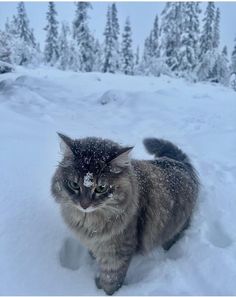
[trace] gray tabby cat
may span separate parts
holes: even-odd
[[[159,245],[168,250],[188,225],[198,193],[199,184],[197,175],[187,156],[180,149],[170,142],[153,138],[144,139],[144,144],[148,152],[155,155],[155,160],[138,160],[130,159],[129,154],[133,147],[122,147],[111,140],[96,138],[88,138],[73,140],[59,133],[63,147],[63,158],[53,177],[51,190],[56,201],[60,204],[62,215],[65,221],[78,236],[81,241],[96,259],[100,268],[100,274],[96,279],[96,285],[110,295],[121,287],[125,278],[131,259],[135,252],[146,252]]]

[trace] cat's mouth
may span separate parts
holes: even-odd
[[[81,207],[79,204],[77,204],[75,205],[77,209],[78,209],[82,212],[86,213],[90,213],[95,211],[98,209],[92,206],[90,206],[86,208]]]

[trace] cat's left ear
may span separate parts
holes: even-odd
[[[63,154],[68,156],[73,154],[74,144],[74,140],[65,135],[61,133],[57,132],[58,136],[59,136],[61,141],[60,143],[60,147],[61,151]]]
[[[120,150],[118,154],[114,159],[110,161],[111,167],[111,171],[115,173],[117,173],[121,172],[123,168],[128,167],[130,164],[130,158],[129,154],[132,150],[135,147],[125,147]]]

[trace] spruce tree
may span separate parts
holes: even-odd
[[[11,63],[11,47],[9,38],[7,33],[0,30],[0,62],[3,61],[1,62]]]
[[[220,22],[220,12],[219,8],[217,8],[214,22],[213,33],[213,48],[217,49],[219,47],[220,41],[220,28],[219,30]]]
[[[59,56],[58,65],[59,69],[65,70],[68,69],[69,65],[70,50],[69,45],[69,41],[68,39],[70,31],[69,28],[68,23],[67,25],[64,21],[61,25],[61,30],[58,41],[59,49]]]
[[[73,24],[73,38],[75,39],[77,46],[77,51],[79,55],[79,70],[84,72],[88,72],[92,71],[93,63],[93,38],[90,32],[88,25],[88,9],[92,7],[90,3],[88,2],[78,2],[76,3],[76,7],[75,18]]]
[[[124,31],[122,35],[122,69],[123,73],[129,75],[133,75],[134,71],[134,57],[132,47],[132,35],[130,22],[128,17],[125,22]]]
[[[106,23],[104,35],[105,36],[104,47],[104,55],[103,68],[103,72],[106,72],[115,73],[116,69],[117,69],[116,60],[116,53],[114,45],[113,33],[112,22],[111,12],[111,8],[112,7],[108,6],[106,19]]]
[[[184,2],[167,2],[163,11],[162,12],[162,18],[160,32],[161,30],[161,55],[165,60],[168,67],[173,71],[177,71],[180,63],[180,53],[181,39],[183,27],[183,12],[185,4]]]
[[[96,39],[94,43],[93,56],[94,56],[93,61],[93,71],[97,71],[97,72],[102,70],[102,49],[98,39]]]
[[[189,75],[193,70],[197,64],[198,61],[199,45],[198,43],[199,39],[200,28],[199,15],[201,11],[199,7],[199,2],[186,2],[183,17],[183,30],[181,38],[180,61],[179,70],[186,72],[186,75]]]
[[[117,10],[116,5],[114,2],[111,6],[111,18],[112,34],[114,50],[114,57],[116,66],[116,70],[119,70],[120,65],[120,60],[119,43],[119,38],[120,30],[118,18],[118,14]]]
[[[205,12],[205,16],[203,20],[203,28],[202,33],[200,39],[200,60],[202,60],[204,55],[209,51],[213,51],[212,50],[214,47],[214,35],[215,15],[215,6],[214,2],[208,2],[208,4]]]
[[[47,24],[45,28],[46,32],[47,31],[44,54],[46,63],[49,63],[52,67],[56,63],[59,57],[58,36],[58,28],[57,13],[55,7],[55,3],[53,2],[49,2],[48,5],[48,10],[46,18],[47,18]]]
[[[25,6],[24,2],[19,2],[17,6],[17,16],[15,20],[17,28],[17,31],[19,38],[27,44],[30,45],[35,46],[35,41],[33,33],[29,26],[29,21],[26,13]]]
[[[160,68],[158,64],[160,64],[160,53],[159,30],[158,17],[156,14],[154,21],[153,27],[149,35],[146,39],[144,44],[144,48],[142,60],[140,67],[141,71],[145,74],[147,75],[151,74],[156,76],[156,75],[160,76],[159,70]]]
[[[236,74],[236,37],[235,39],[235,43],[234,48],[231,55],[231,73],[234,74],[232,73]]]
[[[8,37],[8,41],[10,45],[11,51],[11,61],[16,64],[21,65],[35,64],[39,62],[39,58],[40,54],[36,42],[33,31],[30,27],[29,22],[26,11],[24,2],[19,2],[17,6],[17,16],[14,15],[11,21],[7,20],[5,27],[5,31]]]
[[[140,51],[139,46],[137,46],[135,56],[135,66],[138,66],[140,61]]]
[[[159,30],[158,15],[156,15],[153,26],[153,28],[150,34],[150,38],[151,56],[154,58],[158,58],[160,57],[160,53],[159,36]]]
[[[211,77],[211,81],[212,81],[223,84],[224,85],[228,85],[229,79],[229,73],[228,60],[225,49],[224,51],[223,49],[222,52],[217,54],[217,57],[215,61],[215,64],[212,70]]]

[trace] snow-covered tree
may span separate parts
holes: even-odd
[[[128,17],[125,22],[124,31],[122,35],[122,66],[121,68],[124,74],[133,75],[134,71],[134,58],[132,46],[132,34],[130,22]]]
[[[134,62],[136,66],[138,66],[140,61],[140,51],[139,46],[137,46],[135,56],[135,62]]]
[[[73,38],[75,39],[77,47],[77,51],[79,55],[79,70],[83,72],[88,72],[92,71],[93,65],[93,43],[94,39],[90,32],[88,25],[88,9],[92,7],[90,3],[88,2],[76,2],[76,7],[75,18],[73,24]]]
[[[200,39],[200,60],[202,60],[203,59],[205,54],[210,51],[214,48],[214,24],[216,23],[215,20],[215,6],[214,2],[208,2],[208,4],[205,12],[205,16],[203,19],[203,28]]]
[[[64,21],[61,26],[61,30],[58,41],[59,51],[59,57],[58,62],[57,64],[59,69],[65,70],[69,68],[70,49],[69,44],[69,38],[70,30],[68,24],[67,25]]]
[[[235,43],[234,48],[232,52],[231,59],[231,73],[235,73],[236,75],[236,37],[235,39]]]
[[[218,48],[220,43],[220,27],[219,29],[220,23],[220,12],[219,8],[217,8],[214,22],[213,33],[213,48]]]
[[[17,16],[14,15],[11,21],[7,20],[5,27],[5,32],[7,36],[11,51],[11,62],[19,65],[38,64],[40,59],[40,55],[39,48],[37,44],[35,39],[33,30],[30,26],[26,11],[24,2],[19,2],[17,6]]]
[[[68,67],[69,69],[75,71],[79,71],[80,67],[80,59],[78,50],[77,43],[74,38],[72,38],[69,43],[69,50]]]
[[[4,62],[11,63],[11,47],[9,37],[6,32],[4,32],[0,30],[0,61]]]
[[[59,57],[58,35],[58,28],[57,13],[55,7],[55,3],[53,2],[49,2],[48,6],[48,10],[46,18],[47,18],[47,24],[45,28],[45,29],[47,33],[46,37],[44,54],[46,63],[50,64],[52,67],[56,63]]]
[[[29,21],[26,13],[25,6],[24,2],[19,2],[17,6],[17,17],[15,20],[17,28],[17,33],[20,39],[29,45],[35,46],[35,40],[32,29],[30,29],[29,25]]]
[[[207,80],[211,81],[213,78],[213,81],[215,77],[213,74],[213,70],[217,60],[218,56],[217,52],[212,50],[211,51],[207,51],[201,58],[201,60],[199,64],[197,66],[195,70],[198,78],[198,80],[203,81],[207,81]]]
[[[94,42],[93,58],[94,56],[93,61],[93,71],[97,71],[98,72],[102,70],[102,49],[98,39]]]
[[[151,74],[156,75],[155,67],[153,67],[154,63],[157,67],[157,60],[159,60],[160,54],[159,30],[158,16],[156,15],[154,22],[153,27],[149,35],[146,39],[144,44],[144,48],[142,60],[140,67],[141,71],[142,72],[147,75]]]
[[[116,6],[113,2],[112,6],[109,5],[107,10],[106,23],[104,34],[105,38],[104,43],[104,47],[103,68],[103,72],[107,72],[114,73],[119,70],[120,66],[120,62],[119,41],[119,26]]]
[[[165,59],[167,66],[173,71],[177,71],[180,63],[180,54],[181,38],[183,27],[183,10],[185,3],[183,2],[167,2],[163,11],[162,12],[161,25],[160,29],[161,33],[161,57]]]
[[[230,85],[236,92],[236,73],[232,73],[234,74],[231,74],[230,79]]]
[[[159,30],[158,15],[156,15],[155,18],[153,28],[150,34],[150,38],[151,56],[154,58],[159,58],[160,56],[160,52],[159,35]]]
[[[118,14],[117,10],[116,5],[115,3],[112,3],[111,8],[111,16],[112,34],[114,50],[115,55],[114,56],[115,61],[116,65],[116,70],[119,70],[120,64],[120,59],[119,44],[119,40],[120,28],[118,18]]]
[[[227,56],[224,49],[223,51],[222,51],[222,52],[217,55],[217,60],[216,58],[215,64],[212,70],[212,76],[211,80],[215,82],[220,83],[224,85],[228,85],[229,81],[229,76],[230,78],[229,72],[228,61],[229,63]]]
[[[181,41],[180,54],[179,52],[180,61],[179,70],[186,72],[187,77],[192,72],[198,62],[199,44],[198,45],[200,29],[199,15],[201,11],[199,7],[199,2],[186,2],[184,7],[183,22]]]

